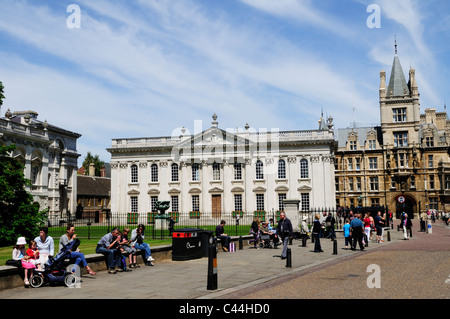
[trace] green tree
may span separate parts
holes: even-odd
[[[95,168],[95,176],[100,176],[101,174],[101,169],[104,165],[104,162],[100,160],[99,155],[97,155],[93,156],[90,152],[87,152],[87,154],[82,164],[85,170],[85,175],[89,175],[89,167],[91,163],[93,163]]]
[[[39,232],[39,227],[45,224],[47,217],[47,210],[39,211],[39,205],[33,203],[33,196],[26,191],[26,186],[31,184],[29,180],[24,177],[24,168],[23,164],[10,156],[8,155],[15,149],[15,145],[5,146],[0,146],[0,240],[0,246],[7,245],[15,242],[18,237],[23,236],[29,239],[34,238]]]

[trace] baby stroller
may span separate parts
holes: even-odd
[[[70,254],[72,250],[76,250],[80,243],[79,239],[75,239],[67,244],[61,249],[60,253],[53,257],[49,257],[48,261],[44,264],[44,270],[35,270],[33,275],[30,280],[30,285],[35,288],[41,287],[44,283],[48,283],[52,284],[57,283],[64,283],[68,287],[73,287],[78,281],[77,276],[69,271],[65,270],[65,260],[70,258]]]
[[[275,246],[272,239],[271,238],[269,234],[264,234],[264,233],[260,231],[260,239],[261,241],[259,245],[260,248],[274,248]]]

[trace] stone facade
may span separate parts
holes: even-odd
[[[48,208],[50,224],[57,224],[61,219],[66,220],[68,213],[75,213],[76,205],[77,160],[80,155],[76,149],[77,140],[81,135],[38,120],[38,113],[31,111],[17,112],[13,113],[8,109],[4,117],[0,117],[0,143],[4,145],[16,144],[16,150],[10,155],[22,162],[25,166],[24,173],[25,177],[30,180],[32,185],[28,190],[33,196],[35,202],[39,204],[41,210]]]
[[[450,121],[446,112],[437,112],[435,108],[427,108],[424,114],[420,114],[420,97],[414,69],[409,69],[409,82],[406,81],[397,53],[394,59],[388,87],[386,87],[386,73],[381,70],[379,95],[380,107],[380,126],[339,129],[337,134],[338,144],[335,167],[336,171],[336,197],[338,206],[387,206],[397,217],[403,211],[417,218],[420,213],[431,209],[440,210],[450,210]]]
[[[192,213],[198,211],[202,214],[217,218],[236,211],[252,212],[259,211],[278,211],[284,209],[283,199],[300,199],[300,209],[307,209],[311,207],[335,207],[333,152],[335,146],[332,119],[328,119],[328,124],[321,118],[321,128],[317,130],[303,131],[255,131],[246,124],[245,131],[228,132],[219,128],[216,114],[211,127],[197,134],[189,135],[183,128],[181,136],[125,139],[113,139],[111,147],[107,149],[111,154],[111,212],[145,213],[154,210],[154,201],[171,201],[171,206],[168,212]]]

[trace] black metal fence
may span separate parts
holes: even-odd
[[[71,223],[75,226],[78,237],[91,239],[100,238],[105,234],[111,231],[113,227],[118,227],[121,231],[126,227],[132,229],[137,227],[137,225],[142,224],[146,227],[145,233],[147,238],[160,239],[167,239],[172,237],[169,228],[171,218],[174,223],[174,230],[185,228],[196,228],[207,230],[214,231],[217,225],[223,220],[225,221],[225,231],[228,235],[233,236],[248,235],[250,230],[251,225],[254,220],[265,221],[269,222],[273,220],[271,224],[275,228],[279,220],[280,211],[226,212],[215,214],[208,212],[187,212],[183,213],[179,212],[173,213],[173,212],[162,215],[156,212],[134,213],[117,213],[109,212],[96,212],[92,215],[78,216],[84,218],[67,218],[67,220],[61,220],[58,225],[54,225],[49,228],[51,236],[58,237],[65,233],[68,224]],[[320,214],[322,220],[330,213],[336,220],[335,229],[341,229],[350,213],[350,209],[340,208],[315,208],[307,211],[302,211],[298,212],[300,221],[303,217],[307,217],[307,225],[312,226],[316,214]],[[360,212],[369,212],[374,217],[379,210],[383,213],[387,210],[383,207],[352,208],[353,213]]]

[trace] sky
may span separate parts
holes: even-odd
[[[0,80],[4,85],[6,98],[0,112],[31,110],[38,112],[40,120],[83,135],[77,141],[80,165],[87,153],[97,154],[105,162],[110,162],[110,155],[106,150],[115,138],[134,138],[178,135],[182,126],[191,134],[210,127],[213,113],[217,114],[220,128],[227,130],[243,129],[247,123],[256,131],[273,130],[317,130],[320,116],[332,117],[335,129],[379,124],[379,98],[380,71],[385,70],[389,80],[394,54],[394,41],[398,46],[398,53],[406,78],[411,67],[415,68],[421,101],[421,112],[431,107],[443,112],[446,100],[450,101],[448,90],[450,82],[450,1],[446,0],[206,0],[68,0],[0,0]]]

